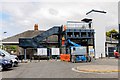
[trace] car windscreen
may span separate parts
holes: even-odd
[[[8,51],[0,50],[0,52],[6,55],[10,55],[10,53],[6,52]]]

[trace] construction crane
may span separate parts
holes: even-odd
[[[70,52],[71,50],[70,54],[70,58],[71,62],[75,63],[76,62],[83,61],[87,62],[91,62],[91,58],[88,54],[87,56],[87,52],[86,47],[80,45],[75,43],[76,42],[72,42],[69,38],[68,41],[67,39],[68,43],[72,44],[74,46],[70,46]]]

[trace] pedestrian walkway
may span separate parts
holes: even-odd
[[[118,66],[104,65],[88,65],[90,66],[87,65],[83,66],[79,66],[73,69],[79,72],[92,72],[103,73],[107,73],[116,72],[120,72],[120,69],[119,71]]]

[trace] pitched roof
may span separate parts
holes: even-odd
[[[19,38],[31,38],[37,35],[42,33],[43,32],[45,31],[37,31],[33,30],[29,30],[27,31],[26,31],[22,33],[16,35],[6,38],[3,40],[1,41],[6,42],[18,42],[19,40]]]
[[[42,33],[43,32],[45,31],[41,30],[29,30],[27,31],[26,31],[22,33],[9,37],[2,40],[3,43],[8,43],[6,42],[13,43],[19,42],[19,38],[32,38]],[[57,36],[55,35],[53,35],[49,37],[48,40],[48,41],[52,42],[53,41],[57,41]],[[54,38],[54,39],[53,40],[53,38]]]

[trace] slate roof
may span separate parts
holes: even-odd
[[[11,42],[14,43],[19,42],[19,38],[32,38],[42,33],[43,32],[45,31],[42,30],[30,30],[26,31],[22,33],[9,37],[2,40],[3,44],[4,43],[10,42],[9,43]],[[57,36],[55,35],[50,36],[47,40],[47,41],[52,42],[57,42],[58,40]]]

